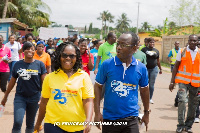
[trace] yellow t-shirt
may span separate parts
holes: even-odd
[[[54,124],[55,122],[59,122],[61,124],[56,126],[58,126],[62,129],[66,131],[71,132],[79,131],[84,129],[83,125],[62,125],[62,122],[84,122],[86,118],[86,117],[83,105],[82,99],[93,98],[94,98],[94,89],[90,78],[88,74],[80,69],[75,73],[69,78],[68,78],[67,74],[65,74],[63,70],[60,70],[56,75],[56,72],[53,72],[46,76],[43,82],[42,91],[42,97],[45,98],[49,98],[49,100],[46,107],[45,122],[45,123],[49,123]]]

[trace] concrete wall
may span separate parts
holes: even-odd
[[[180,48],[182,48],[187,45],[188,41],[188,39],[189,35],[180,35],[178,36],[163,36],[162,41],[162,49],[161,47],[162,51],[162,58],[161,58],[163,62],[168,63],[167,59],[168,53],[169,55],[170,50],[174,48],[174,45],[175,41],[179,41],[180,43]]]

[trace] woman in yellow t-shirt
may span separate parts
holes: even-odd
[[[94,91],[92,83],[88,74],[81,69],[82,65],[82,62],[80,54],[80,50],[73,43],[65,42],[58,46],[55,52],[55,71],[46,76],[43,82],[41,103],[40,104],[38,119],[35,126],[35,131],[38,131],[43,119],[44,119],[44,132],[49,133],[66,133],[71,132],[78,133],[89,132],[91,127],[90,124],[85,124],[91,121],[93,113],[93,105]]]

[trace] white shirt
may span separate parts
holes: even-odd
[[[187,46],[187,52],[191,52],[190,53],[192,57],[192,63],[195,59],[196,55],[198,51],[198,49],[197,45],[194,51],[189,48],[189,46]],[[181,50],[179,50],[176,58],[177,61],[181,61]]]
[[[19,61],[19,53],[18,52],[21,48],[21,46],[18,42],[14,41],[14,44],[11,45],[10,42],[6,43],[5,46],[9,47],[11,51],[11,61]]]

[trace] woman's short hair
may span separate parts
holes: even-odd
[[[74,71],[78,71],[77,70],[82,68],[82,59],[80,53],[80,51],[76,45],[70,42],[63,42],[65,43],[61,43],[56,49],[55,54],[55,67],[54,67],[56,72],[58,72],[59,68],[61,68],[61,61],[60,63],[61,54],[67,46],[71,46],[74,47],[76,54],[76,62],[74,66],[73,67]]]
[[[26,41],[28,42],[25,42],[22,48],[23,50],[23,52],[29,48],[34,46],[34,48],[35,48],[34,44],[32,42]]]
[[[155,41],[154,38],[151,37],[147,39],[147,43],[152,42],[150,41]]]

